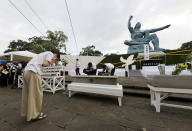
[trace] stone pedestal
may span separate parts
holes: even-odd
[[[119,77],[115,76],[96,76],[92,75],[94,76],[88,75],[90,76],[86,76],[80,75],[82,76],[72,76],[72,80],[73,82],[82,83],[98,84],[111,85],[116,85],[117,83],[117,78]]]
[[[132,45],[128,47],[128,52],[126,53],[130,54],[134,53],[143,52],[144,50],[144,44],[140,45]],[[149,50],[152,51],[152,49],[150,45],[149,46]]]
[[[160,56],[164,56],[165,54],[165,53],[161,51],[156,51],[158,52],[149,52],[149,57],[152,56],[157,56],[155,55]],[[143,57],[144,57],[144,53],[139,53],[138,56],[138,58]]]

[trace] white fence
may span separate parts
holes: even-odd
[[[61,90],[65,90],[65,76],[64,67],[62,66],[56,66],[52,67],[44,67],[42,68],[42,72],[43,72],[41,76],[42,76],[42,85],[43,91],[55,93],[55,91]],[[22,76],[18,76],[18,88],[22,88],[23,86],[23,78]]]

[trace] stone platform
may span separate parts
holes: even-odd
[[[149,52],[149,56],[157,56],[155,55],[160,56],[164,56],[166,54],[164,52],[160,51],[155,52],[151,51],[153,52]],[[138,58],[143,57],[144,57],[144,53],[138,53]]]
[[[124,86],[125,87],[140,87],[147,88],[147,82],[145,78],[146,77],[141,76],[137,73],[138,76],[130,77],[131,78],[125,77],[108,77],[109,78],[111,79],[102,79],[103,77],[108,78],[106,77],[108,76],[102,76],[104,77],[98,76],[95,80],[94,76],[77,76],[72,78],[71,76],[65,76],[65,78],[66,82],[71,83],[69,82],[76,81],[81,82],[85,82],[105,84],[109,84],[109,82],[113,85],[117,83],[119,83],[119,84]]]
[[[117,81],[118,77],[114,76],[104,76],[88,75],[82,75],[78,76],[72,76],[71,75],[72,79],[71,78],[72,82],[83,83],[97,84],[112,85],[116,85],[117,83]]]

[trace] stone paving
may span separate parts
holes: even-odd
[[[44,93],[44,97],[43,110],[48,116],[46,119],[33,122],[26,122],[24,117],[20,117],[21,89],[0,88],[0,131],[192,131],[192,110],[188,110],[166,107],[161,107],[161,113],[156,113],[154,107],[150,107],[150,101],[149,97],[136,95],[124,94],[123,101],[123,106],[119,107],[116,99],[112,97],[97,95],[86,94],[78,93],[70,98],[67,97],[66,92],[60,91],[53,95],[50,93]],[[172,104],[173,103],[188,105],[192,105],[192,100],[179,101],[175,101],[171,99]],[[171,101],[169,100],[167,102]]]

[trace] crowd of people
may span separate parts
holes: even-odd
[[[17,83],[18,75],[21,75],[22,71],[22,65],[21,63],[15,64],[12,62],[8,62],[5,64],[1,64],[0,67],[0,87],[8,87],[6,86],[11,85],[12,88],[17,88]]]

